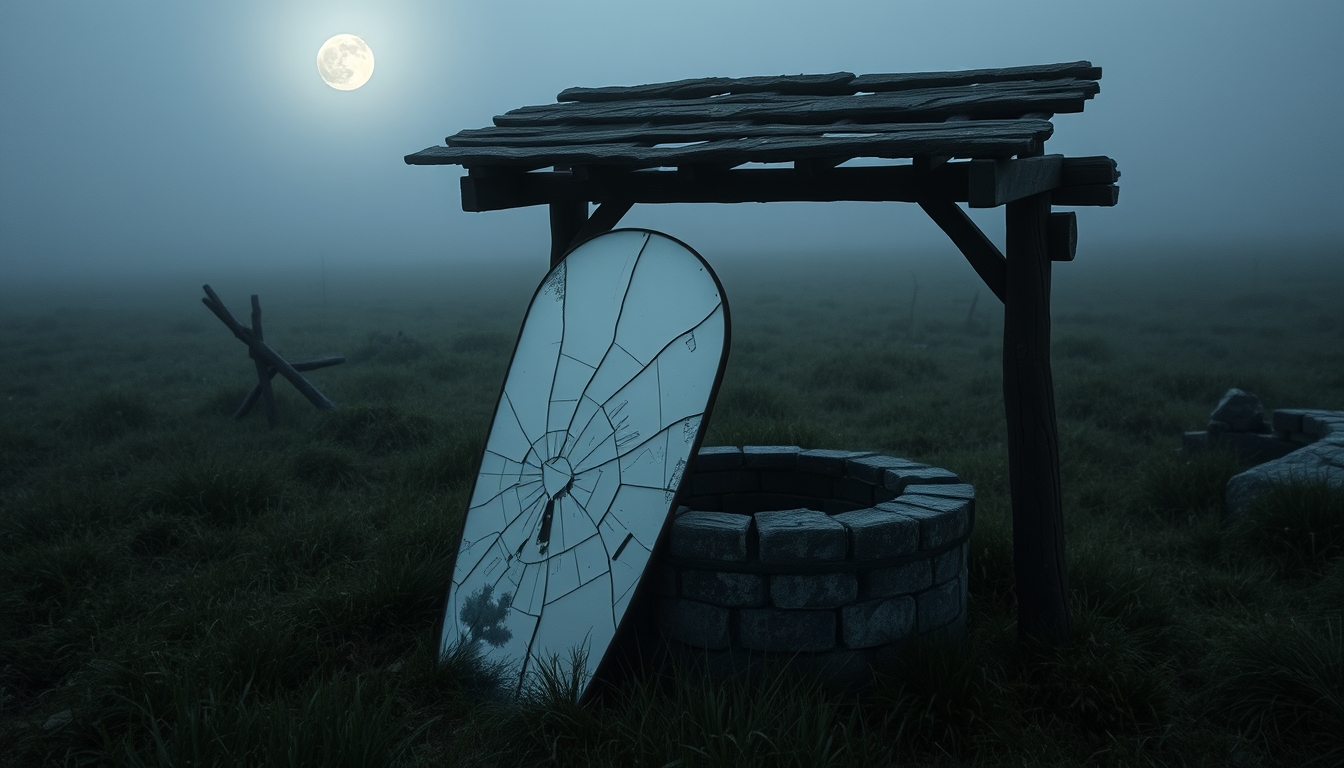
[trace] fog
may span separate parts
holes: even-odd
[[[1058,115],[1047,152],[1116,157],[1123,175],[1117,208],[1079,210],[1079,263],[1141,264],[1143,257],[1231,249],[1267,257],[1297,249],[1344,252],[1344,160],[1335,148],[1344,128],[1343,4],[1336,2],[1179,3],[754,1],[673,3],[496,1],[491,2],[305,3],[4,3],[0,11],[0,285],[173,274],[200,281],[269,268],[344,270],[502,260],[545,262],[549,240],[545,208],[474,214],[461,212],[457,167],[409,167],[401,158],[517,106],[550,102],[565,86],[634,84],[691,77],[846,71],[861,73],[997,67],[1087,59],[1104,68],[1101,92],[1081,115]],[[939,230],[914,205],[832,204],[637,206],[622,223],[666,230],[716,261],[841,252],[960,258]],[[346,31],[366,39],[378,60],[371,82],[357,91],[337,92],[318,79],[314,55],[325,38]],[[991,236],[1001,235],[1001,211],[975,213]]]

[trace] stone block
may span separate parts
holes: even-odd
[[[729,648],[729,620],[730,612],[727,608],[685,599],[664,599],[659,602],[658,623],[659,629],[666,635],[687,645],[714,650],[723,650]]]
[[[858,594],[857,578],[851,571],[821,574],[779,574],[770,576],[770,600],[775,607],[788,609],[809,608],[833,608],[854,601]]]
[[[849,535],[851,557],[855,560],[870,560],[912,553],[919,548],[919,521],[907,516],[875,508],[868,508],[835,515],[832,519],[844,525]]]
[[[945,469],[934,467],[910,467],[887,469],[884,476],[884,488],[899,494],[906,490],[907,486],[933,484],[949,484],[960,483],[960,478],[955,474]]]
[[[765,576],[755,574],[701,571],[688,570],[682,573],[681,581],[682,597],[725,607],[760,607],[766,604]]]
[[[921,634],[938,629],[952,622],[960,616],[961,604],[961,579],[958,578],[927,590],[915,596],[918,618],[918,630]]]
[[[1271,419],[1272,427],[1275,432],[1285,436],[1292,433],[1302,431],[1302,419],[1305,411],[1301,409],[1279,409],[1274,411]]]
[[[858,504],[865,508],[874,503],[873,496],[874,486],[868,483],[848,477],[833,478],[833,491],[835,499]]]
[[[797,458],[802,449],[797,446],[746,446],[743,450],[744,467],[755,469],[791,470],[795,469]]]
[[[1304,415],[1302,421],[1302,432],[1309,436],[1318,439],[1324,438],[1334,433],[1344,432],[1344,413],[1328,412],[1315,412]]]
[[[713,496],[731,493],[758,492],[760,488],[758,472],[739,469],[730,471],[696,472],[692,480],[693,493],[698,496],[703,495]]]
[[[747,560],[747,535],[752,522],[751,516],[720,512],[690,511],[676,517],[672,524],[671,537],[671,552],[674,557],[704,559],[713,559],[738,562]]]
[[[724,471],[740,468],[742,464],[742,450],[734,446],[712,446],[710,447],[701,447],[697,454],[694,466],[695,473],[710,471]]]
[[[840,612],[841,640],[846,647],[855,649],[868,648],[900,641],[910,637],[915,628],[917,611],[915,598],[907,596],[867,601],[843,607]]]
[[[873,455],[871,452],[859,452],[821,449],[802,451],[797,458],[797,467],[799,471],[836,477],[843,476],[845,471],[845,462],[849,459]]]
[[[1200,430],[1202,431],[1187,431],[1182,434],[1182,451],[1189,453],[1196,453],[1205,450],[1209,447],[1209,432]]]
[[[1210,416],[1208,427],[1210,433],[1222,431],[1243,432],[1262,432],[1267,430],[1264,417],[1264,409],[1258,397],[1237,388],[1232,388],[1225,393]]]
[[[845,527],[822,512],[807,509],[759,512],[755,516],[759,545],[759,558],[762,563],[787,563],[844,560],[848,548]]]
[[[943,553],[934,557],[932,561],[933,580],[934,584],[942,584],[958,576],[962,572],[964,561],[964,555],[967,544],[963,542]]]
[[[932,583],[931,563],[927,560],[919,560],[899,565],[874,569],[865,573],[861,579],[861,593],[864,598],[883,598],[916,593],[929,587]]]
[[[760,474],[760,487],[763,492],[802,496],[820,500],[832,496],[832,478],[822,475],[798,471],[762,470]]]
[[[1332,436],[1303,447],[1279,459],[1262,464],[1232,477],[1228,482],[1225,491],[1226,510],[1229,515],[1239,514],[1257,499],[1269,492],[1274,485],[1297,480],[1308,481],[1319,480],[1339,488],[1344,488],[1344,441]]]
[[[975,497],[974,487],[968,483],[956,483],[954,484],[939,484],[923,485],[908,489],[909,492],[921,495],[968,500],[974,501]]]
[[[907,493],[895,501],[877,505],[878,509],[905,515],[920,521],[920,549],[934,549],[951,542],[964,535],[969,517],[970,501],[932,496],[925,496]]]
[[[883,486],[885,471],[889,469],[904,469],[928,466],[904,459],[880,455],[846,459],[846,472],[847,476],[874,486]]]
[[[770,608],[742,609],[739,613],[738,636],[742,645],[750,650],[770,652],[817,652],[829,650],[835,646],[836,614],[830,610],[786,610]]]

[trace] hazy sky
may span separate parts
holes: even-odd
[[[460,211],[457,167],[406,167],[401,158],[516,106],[549,102],[567,86],[633,84],[691,77],[846,71],[859,73],[995,67],[1087,59],[1104,68],[1101,92],[1083,114],[1059,116],[1047,152],[1115,157],[1123,172],[1119,207],[1080,210],[1080,255],[1191,244],[1344,243],[1344,42],[1344,2],[1017,2],[792,0],[691,2],[492,0],[425,2],[3,2],[0,21],[0,278],[277,264],[362,264],[547,257],[545,208],[475,214]],[[846,250],[947,251],[952,247],[915,206],[904,204],[772,204],[727,206],[638,206],[624,223],[662,228],[712,257],[720,254]],[[321,42],[336,33],[355,33],[370,43],[378,64],[369,85],[352,92],[335,91],[319,79],[314,58]]]

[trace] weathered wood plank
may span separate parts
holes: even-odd
[[[1042,81],[1014,81],[843,96],[779,96],[763,98],[755,94],[733,95],[712,99],[686,100],[665,99],[595,103],[565,103],[519,107],[493,119],[498,126],[658,123],[686,123],[717,120],[748,120],[767,122],[814,124],[850,119],[866,122],[903,122],[939,120],[956,115],[986,118],[1015,118],[1031,112],[1062,113],[1083,111],[1084,102],[1100,91],[1096,81],[1067,79]]]
[[[962,253],[985,284],[1002,303],[1005,297],[1005,258],[992,242],[954,201],[943,199],[926,199],[919,201],[920,206],[949,237]]]
[[[902,124],[880,132],[860,131],[856,125],[850,132],[821,135],[792,135],[728,139],[677,146],[650,147],[633,143],[511,147],[503,146],[432,147],[405,157],[406,164],[460,164],[468,167],[487,166],[516,167],[523,170],[552,166],[589,165],[618,165],[637,168],[706,164],[739,164],[745,162],[785,162],[817,158],[877,157],[895,159],[936,153],[961,157],[1005,156],[1033,151],[1052,134],[1052,123],[1042,120],[1000,120]]]
[[[991,208],[1032,195],[1048,191],[1060,186],[1061,172],[1063,165],[1063,155],[1051,155],[1004,160],[973,160],[970,164],[968,203],[971,208]]]
[[[915,202],[926,196],[965,202],[967,195],[967,163],[949,163],[927,177],[916,177],[912,165],[840,167],[822,175],[806,176],[788,168],[764,169],[739,169],[706,176],[666,171],[639,171],[581,179],[568,172],[538,172],[509,175],[464,176],[461,180],[462,208],[466,211],[489,211],[548,204],[556,200],[581,199],[594,202],[627,201],[638,204],[778,202],[789,201],[820,202],[845,201],[891,202]]]
[[[1062,169],[1061,186],[1070,187],[1096,185],[1108,185],[1116,183],[1121,177],[1116,160],[1105,156],[1091,156],[1087,157],[1074,157],[1066,158]]]
[[[263,400],[269,426],[274,427],[279,423],[278,412],[270,380],[272,375],[268,374],[269,367],[257,356],[255,351],[249,345],[249,356],[253,359],[258,377],[258,384]],[[250,298],[251,304],[251,321],[252,333],[257,341],[264,340],[260,303],[258,295],[253,294]],[[246,410],[241,408],[238,413],[234,418],[239,419],[246,414]]]
[[[849,84],[857,91],[876,92],[1011,81],[1031,81],[1064,79],[1099,80],[1103,71],[1086,60],[1076,62],[995,69],[912,73],[870,74],[858,76]]]
[[[1006,209],[1006,257],[1003,362],[1003,385],[1008,438],[1009,480],[1012,509],[1013,553],[1019,636],[1058,644],[1066,640],[1072,628],[1065,556],[1058,438],[1050,360],[1050,312],[1051,264],[1047,250],[1049,194],[1041,194],[1010,203]]]
[[[1117,205],[1119,189],[1116,185],[1103,185],[1099,184],[1083,186],[1063,186],[1051,192],[1051,204],[1059,206],[1095,206],[1108,207]]]
[[[632,86],[590,87],[577,87],[565,89],[557,97],[557,102],[603,102],[654,98],[681,99],[703,98],[723,94],[768,93],[818,95],[847,94],[856,92],[846,85],[856,77],[852,72],[838,72],[827,74],[742,77],[738,78],[710,77]]]
[[[817,137],[829,134],[894,134],[915,130],[929,130],[934,123],[857,123],[847,119],[831,123],[809,124],[780,124],[728,121],[665,125],[643,124],[606,127],[572,126],[547,126],[491,127],[465,130],[444,139],[448,147],[541,147],[595,144],[630,144],[647,145],[786,136]],[[1016,134],[1028,124],[1033,131],[1047,130],[1041,126],[1047,119],[982,120],[957,123],[960,128],[992,134],[1001,133]]]

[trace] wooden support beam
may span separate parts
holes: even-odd
[[[1058,440],[1050,359],[1050,310],[1051,263],[1048,254],[1050,195],[1039,194],[1008,204],[1006,211],[1005,317],[1003,355],[1005,409],[1007,414],[1009,474],[1013,527],[1015,588],[1018,601],[1018,636],[1059,644],[1068,638],[1071,628],[1064,539]]]
[[[623,216],[633,207],[633,203],[625,201],[609,201],[599,205],[583,226],[570,244],[570,248],[582,242],[609,231],[614,228]]]
[[[1047,249],[1051,261],[1064,262],[1073,261],[1076,253],[1077,239],[1077,229],[1076,212],[1053,212],[1049,214],[1047,235],[1048,241]]]
[[[571,173],[539,172],[508,174],[470,172],[461,178],[462,210],[472,212],[500,210],[581,199],[594,202],[627,201],[636,204],[780,202],[789,201],[826,202],[847,200],[875,202],[915,202],[928,196],[965,202],[969,163],[955,162],[945,164],[926,176],[918,176],[912,165],[838,167],[818,176],[805,176],[790,168],[745,168],[715,171],[704,168],[682,171],[637,171],[577,177]]]
[[[298,372],[304,372],[337,365],[345,362],[345,356],[337,356],[328,358],[292,363],[294,370]],[[262,392],[262,384],[260,381],[254,385],[232,417],[235,421],[244,418],[260,397]],[[268,383],[277,374],[277,370],[268,366],[266,370],[266,382]]]
[[[550,264],[552,268],[558,264],[588,220],[588,202],[583,199],[571,199],[552,201],[549,206],[551,237]]]
[[[972,160],[969,165],[968,205],[973,208],[993,208],[1025,197],[1054,189],[1060,186],[1064,159],[1062,155],[1050,155],[1006,160]]]
[[[918,203],[926,213],[952,240],[987,286],[1001,302],[1005,301],[1005,259],[998,249],[955,202],[948,200],[922,200]]]

